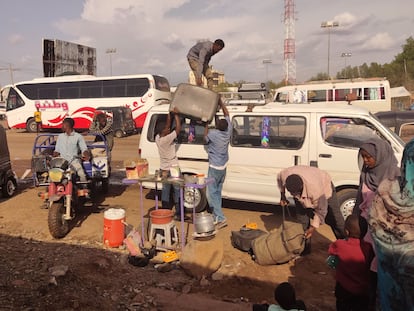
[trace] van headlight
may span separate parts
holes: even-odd
[[[58,168],[53,168],[49,170],[49,178],[51,182],[60,182],[62,180],[64,171]]]

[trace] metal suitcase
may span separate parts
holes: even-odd
[[[210,122],[214,117],[217,111],[220,95],[217,93],[208,89],[198,86],[184,83],[180,83],[177,87],[170,104],[170,110],[172,111],[175,107],[178,109],[179,113],[197,121]]]

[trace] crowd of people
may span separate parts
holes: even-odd
[[[301,255],[305,256],[311,253],[311,237],[319,226],[326,223],[330,226],[337,240],[331,243],[327,252],[327,263],[335,272],[335,287],[336,309],[345,311],[366,310],[414,310],[414,177],[414,141],[406,145],[400,169],[399,164],[389,143],[379,138],[365,141],[360,147],[357,160],[360,168],[360,181],[354,211],[345,221],[341,213],[334,185],[329,174],[315,167],[299,165],[284,169],[277,176],[277,182],[280,192],[280,205],[284,207],[290,205],[285,195],[288,190],[295,202],[294,214],[304,228],[305,248]],[[219,105],[225,118],[220,119],[216,118],[214,130],[205,125],[204,137],[209,159],[208,176],[213,182],[207,185],[207,198],[209,210],[214,217],[217,229],[227,226],[227,220],[222,210],[222,189],[226,174],[226,166],[229,158],[228,149],[232,132],[232,128],[228,110],[220,100]],[[170,112],[164,125],[157,129],[156,142],[160,158],[160,169],[163,177],[169,177],[171,167],[178,165],[175,142],[181,130],[181,121],[179,113],[176,109]],[[79,161],[73,161],[74,156],[80,152],[82,157],[86,159],[90,156],[82,137],[73,130],[73,119],[68,118],[63,121],[63,132],[58,138],[55,153],[69,160],[82,180],[86,178]],[[210,58],[224,48],[224,42],[219,40],[200,43],[191,48],[187,56],[190,67],[194,72],[197,85],[202,85],[202,74],[206,77],[210,89],[212,85],[209,64]],[[252,310],[307,310],[304,302],[296,299],[295,291],[291,284],[285,282],[278,285],[275,290],[275,304],[255,304]],[[165,183],[162,190],[162,208],[172,209],[175,204],[176,219],[180,219],[179,187]],[[111,127],[104,115],[99,115],[90,130],[105,136],[112,150],[113,138]],[[174,205],[170,200],[172,188]]]

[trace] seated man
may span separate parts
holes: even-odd
[[[85,172],[79,158],[78,157],[81,152],[81,159],[87,162],[90,158],[90,155],[83,137],[78,133],[74,131],[74,120],[71,118],[64,118],[62,125],[62,129],[63,133],[59,134],[56,144],[55,150],[53,154],[54,157],[62,157],[69,162],[71,166],[76,172],[79,177],[81,182],[86,182],[87,180]]]
[[[97,114],[90,126],[89,131],[94,134],[99,134],[104,136],[107,142],[108,147],[110,151],[112,150],[114,142],[114,137],[112,125],[112,121],[108,121],[107,117],[105,113],[102,112]],[[99,141],[100,137],[98,135],[95,139],[95,141]]]

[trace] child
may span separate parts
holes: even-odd
[[[294,311],[306,311],[306,307],[303,301],[299,300],[296,300],[296,296],[295,291],[292,285],[287,282],[283,282],[278,285],[275,290],[274,295],[275,300],[279,304],[270,304],[272,305],[264,304],[257,304],[253,305],[253,311],[289,311],[287,310]]]
[[[337,310],[349,311],[360,310],[368,310],[369,303],[370,273],[370,266],[374,253],[371,245],[362,239],[365,235],[367,230],[367,223],[365,219],[357,215],[349,215],[345,222],[345,232],[348,239],[341,239],[336,241],[331,244],[328,251],[330,256],[330,262],[335,263],[332,265],[336,270],[336,286],[335,290],[336,302],[336,306]],[[332,260],[331,256],[337,257],[337,260]]]

